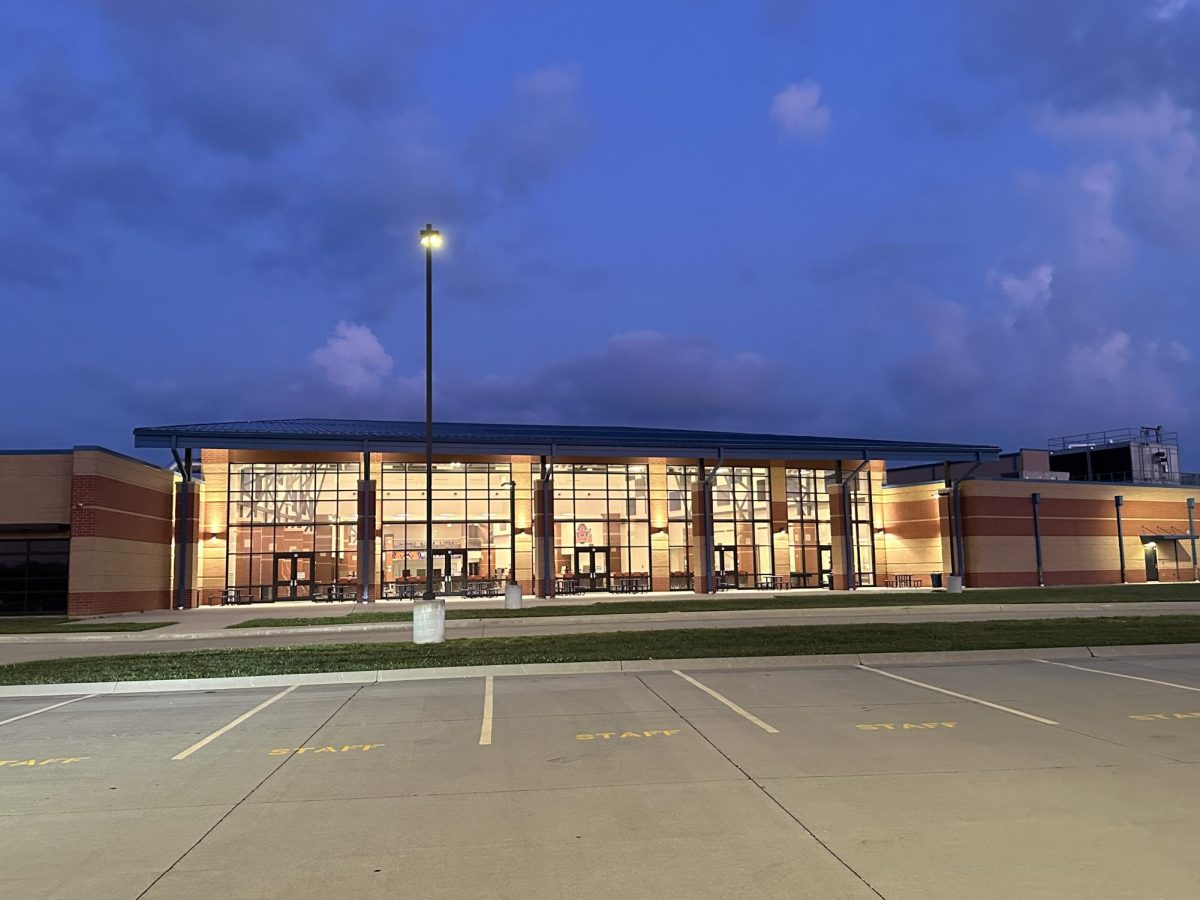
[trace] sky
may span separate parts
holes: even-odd
[[[1179,432],[1185,469],[1200,470],[1200,65],[1200,0],[708,0],[637,2],[326,0],[10,0],[0,7],[0,369],[0,448],[102,445],[129,453],[134,426],[304,416],[420,420],[424,401],[424,258],[416,234],[429,221],[447,240],[435,259],[435,417],[445,421],[617,424],[1044,446],[1051,436],[1154,424]]]

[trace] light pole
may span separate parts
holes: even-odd
[[[522,608],[522,590],[515,576],[516,548],[515,505],[516,483],[512,479],[503,483],[501,486],[509,488],[510,496],[510,563],[508,569],[508,576],[505,588],[505,608]]]
[[[433,555],[432,459],[433,455],[433,382],[432,356],[433,348],[432,313],[432,252],[443,244],[441,234],[428,223],[420,233],[420,243],[425,248],[426,268],[426,417],[425,425],[426,501],[426,588],[420,600],[414,603],[414,629],[413,636],[415,644],[444,642],[445,618],[444,598],[438,598],[434,592]]]

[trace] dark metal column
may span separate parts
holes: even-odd
[[[370,602],[375,599],[376,593],[373,588],[374,574],[377,570],[378,556],[375,549],[376,519],[376,484],[372,477],[370,453],[364,448],[361,477],[358,482],[357,513],[359,568],[359,602]]]
[[[1033,524],[1036,558],[1036,565],[1038,586],[1045,586],[1043,559],[1040,528],[1040,493],[1036,492],[1031,494],[1033,517]]]
[[[851,485],[857,478],[859,474],[867,465],[868,461],[864,459],[848,476],[842,479],[842,498],[844,533],[844,560],[846,572],[846,590],[853,590],[857,588],[858,578],[855,565],[855,551],[857,547],[857,537],[853,523],[852,506],[850,495]],[[843,475],[843,464],[839,461],[838,466],[839,478]]]
[[[433,449],[433,368],[432,355],[433,351],[432,300],[432,261],[433,241],[426,241],[426,418],[425,426],[426,502],[426,587],[423,597],[427,602],[435,599],[432,558],[433,546],[432,473]],[[426,231],[432,231],[431,223]]]
[[[182,460],[173,446],[172,453],[181,474],[181,480],[175,502],[175,543],[174,574],[175,578],[174,605],[178,610],[189,607],[189,588],[188,583],[190,576],[188,563],[191,550],[189,545],[193,542],[192,528],[194,483],[192,475],[193,465],[192,448],[185,448]]]
[[[1191,549],[1191,556],[1193,575],[1193,581],[1200,581],[1200,563],[1197,559],[1197,537],[1194,513],[1195,509],[1195,498],[1187,498],[1188,518]]]
[[[1123,523],[1122,518],[1123,496],[1118,495],[1114,497],[1119,554],[1120,570],[1120,577],[1123,584],[1127,582],[1126,561],[1123,534]]]

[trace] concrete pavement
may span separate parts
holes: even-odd
[[[0,895],[28,898],[359,897],[599,898],[612,896],[814,898],[1191,898],[1200,894],[1199,825],[1188,799],[1200,783],[1200,653],[1136,658],[813,667],[670,671],[497,677],[77,699],[0,698]]]

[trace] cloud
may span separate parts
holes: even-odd
[[[1177,18],[1190,4],[1191,0],[1152,0],[1151,17],[1159,21],[1169,22]]]
[[[30,282],[35,274],[18,247],[44,245],[57,273],[39,280],[65,289],[107,276],[103,263],[133,243],[181,240],[195,253],[256,269],[250,276],[293,288],[302,284],[335,295],[352,318],[374,320],[390,314],[395,293],[417,277],[398,268],[396,251],[432,215],[448,233],[503,228],[521,212],[523,199],[568,164],[588,144],[588,121],[579,104],[580,71],[571,65],[535,68],[514,80],[510,97],[463,137],[418,93],[413,71],[464,11],[441,16],[435,35],[417,10],[380,0],[245,3],[221,0],[169,9],[154,0],[110,0],[93,6],[64,6],[58,16],[27,21],[23,40],[1,35],[0,115],[12,126],[0,132],[0,201],[25,233],[0,237],[0,281]],[[525,242],[498,254],[480,242],[456,242],[453,271],[445,283],[449,300],[496,302],[522,296],[548,250],[543,242]]]
[[[1010,323],[1015,320],[1015,316],[1025,312],[1039,313],[1045,311],[1053,295],[1054,267],[1047,263],[1036,266],[1023,277],[1007,272],[993,270],[988,275],[988,281],[995,286],[1009,302],[1010,313],[1007,319]]]
[[[820,103],[821,87],[811,79],[800,83],[790,84],[774,96],[769,111],[770,118],[775,122],[784,137],[808,140],[818,140],[826,134],[830,126],[831,112],[829,107]]]
[[[310,358],[330,383],[356,393],[378,390],[392,371],[393,359],[385,350],[371,329],[365,326],[343,321],[338,323],[333,334],[323,346],[313,351]]]
[[[502,112],[481,124],[470,142],[469,153],[483,171],[505,192],[523,194],[553,173],[585,147],[588,136],[587,122],[579,107],[579,70],[573,66],[548,66],[516,79],[510,101]]]
[[[435,417],[440,421],[522,422],[765,430],[802,434],[817,421],[822,411],[815,394],[801,394],[791,388],[782,362],[751,352],[732,350],[704,337],[639,331],[616,334],[559,362],[529,362],[514,370],[475,374],[448,366],[435,375]],[[198,382],[179,372],[133,381],[101,365],[76,370],[77,379],[120,399],[125,413],[139,423],[309,416],[413,420],[423,417],[424,377],[422,372],[394,373],[392,357],[369,328],[341,321],[327,341],[308,355],[305,364],[273,370],[225,368]]]
[[[1171,0],[1089,0],[1079,3],[1038,0],[1010,0],[1004,3],[966,4],[962,20],[966,28],[964,56],[972,68],[1011,80],[1026,102],[1047,103],[1066,111],[1122,102],[1145,103],[1165,92],[1176,103],[1194,111],[1200,103],[1200,72],[1193,62],[1200,57],[1200,19],[1194,4]]]

